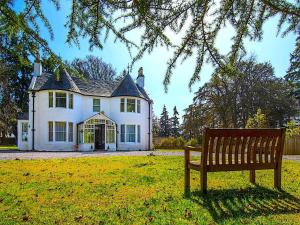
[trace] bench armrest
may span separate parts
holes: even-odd
[[[200,147],[186,146],[184,150],[188,152],[191,151],[202,152],[202,147],[198,146]]]

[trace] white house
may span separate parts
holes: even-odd
[[[144,89],[144,76],[142,67],[140,69],[135,83],[129,74],[119,81],[105,81],[89,80],[71,76],[65,71],[61,72],[59,76],[42,72],[42,63],[36,62],[34,66],[34,75],[29,88],[29,113],[22,114],[18,119],[18,149],[23,150],[54,151],[67,151],[122,150],[147,150],[152,149],[152,101]]]

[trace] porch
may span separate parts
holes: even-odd
[[[111,119],[105,115],[101,112],[77,124],[77,143],[79,151],[91,151],[100,150],[117,151],[117,124]]]

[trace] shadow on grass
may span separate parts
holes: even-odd
[[[207,194],[204,194],[200,191],[196,191],[189,193],[186,197],[190,199],[208,210],[216,223],[219,223],[229,219],[238,218],[248,218],[262,216],[281,214],[291,214],[300,213],[300,199],[297,198],[284,191],[277,191],[258,186],[250,188],[244,189],[211,190],[208,190]]]

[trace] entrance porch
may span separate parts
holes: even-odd
[[[117,150],[117,134],[116,136],[117,127],[116,123],[104,114],[101,112],[77,124],[77,139],[78,149],[81,151],[107,150],[113,151]]]

